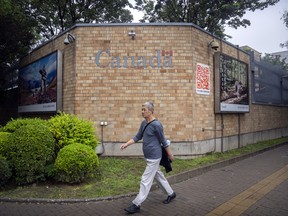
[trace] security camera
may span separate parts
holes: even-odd
[[[217,50],[219,47],[219,46],[218,42],[217,42],[213,40],[210,45],[212,49],[216,50],[217,52]]]
[[[135,33],[132,29],[128,34],[128,36],[129,36],[133,39],[134,39],[136,35],[136,31]]]
[[[73,42],[74,40],[75,42],[76,37],[73,35],[69,33],[67,33],[66,38],[64,40],[64,44],[67,45]]]
[[[66,45],[70,44],[68,37],[67,36],[64,40],[64,44]]]

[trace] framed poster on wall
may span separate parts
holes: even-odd
[[[18,113],[37,112],[55,112],[62,109],[62,54],[59,50],[49,54],[25,66],[19,70],[18,81],[19,79],[18,108]]]
[[[215,53],[214,58],[215,64],[215,113],[244,113],[249,112],[249,89],[248,82],[249,84],[248,73],[248,64],[232,57],[221,53]]]

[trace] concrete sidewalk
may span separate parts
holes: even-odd
[[[198,216],[207,215],[214,216],[219,215],[268,216],[283,216],[288,215],[288,144],[287,144],[250,156],[242,156],[238,158],[182,174],[171,178],[173,188],[177,194],[177,198],[167,205],[161,203],[167,197],[158,190],[153,190],[149,195],[146,201],[142,204],[140,213],[134,215],[156,216],[188,216],[193,215]],[[30,203],[24,202],[12,202],[7,200],[0,202],[0,215],[3,216],[50,216],[54,215],[61,216],[90,216],[126,215],[123,209],[131,204],[135,195],[119,197],[116,199],[108,199],[100,201],[74,202],[34,202]]]

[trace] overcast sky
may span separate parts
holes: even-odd
[[[270,53],[282,51],[287,50],[284,48],[282,48],[278,45],[288,40],[288,30],[285,25],[281,18],[284,12],[284,10],[288,10],[288,0],[280,0],[276,5],[270,6],[262,11],[258,10],[254,12],[247,12],[244,17],[251,21],[251,25],[245,28],[242,27],[237,29],[226,28],[225,33],[233,37],[230,39],[228,41],[236,45],[242,46],[247,45],[261,53]]]
[[[235,45],[243,46],[247,45],[261,53],[270,53],[282,51],[286,50],[285,48],[281,48],[279,44],[288,40],[288,30],[285,25],[281,18],[283,14],[284,10],[288,10],[288,0],[280,0],[280,2],[273,6],[270,6],[262,11],[258,10],[255,12],[247,12],[244,17],[251,21],[251,25],[245,28],[242,27],[237,29],[226,28],[225,33],[233,37],[227,41]],[[133,14],[134,18],[134,22],[139,22],[139,19],[141,19],[142,15],[141,13],[134,11]],[[134,4],[134,0],[130,0],[131,3]]]

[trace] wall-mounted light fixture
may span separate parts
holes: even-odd
[[[108,124],[106,121],[102,122],[104,121],[100,122],[100,126],[107,126]]]
[[[214,40],[214,37],[213,39],[208,45],[208,47],[212,48],[213,50],[217,51],[217,50],[219,47],[219,43],[218,42]]]
[[[132,30],[128,33],[128,37],[129,35],[132,39],[133,40],[134,40],[136,36],[136,32]]]
[[[64,40],[64,44],[67,45],[73,42],[74,40],[75,42],[76,37],[72,34],[71,33],[67,33],[67,34]]]

